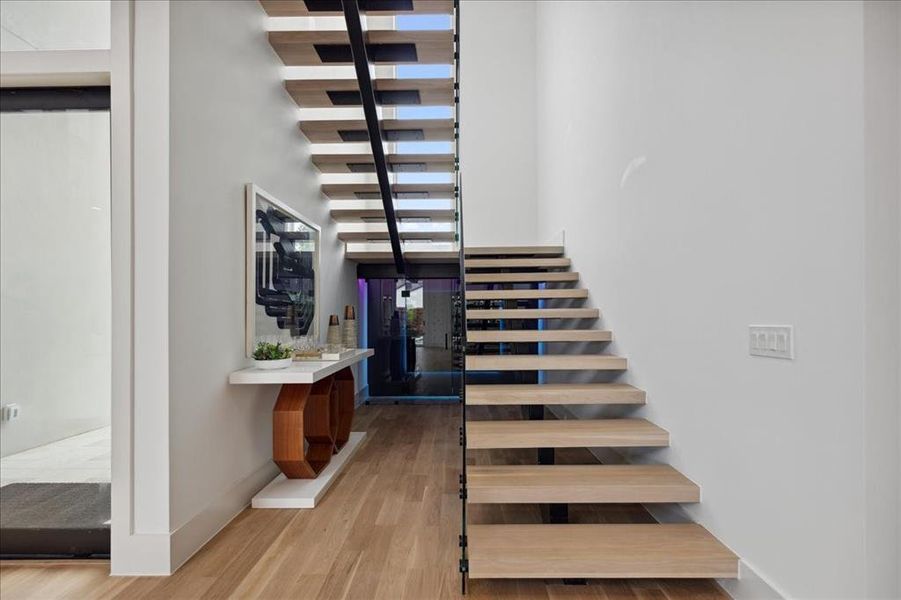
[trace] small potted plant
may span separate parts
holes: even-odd
[[[279,342],[274,343],[264,342],[259,342],[256,347],[253,353],[254,364],[256,368],[265,369],[279,369],[288,367],[292,365],[294,351],[293,346]]]

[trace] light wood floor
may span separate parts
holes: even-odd
[[[370,406],[360,408],[354,429],[370,432],[362,448],[316,510],[245,510],[179,571],[169,578],[109,578],[107,564],[0,564],[0,595],[4,599],[217,599],[222,598],[427,600],[460,597],[457,537],[460,531],[460,501],[457,496],[460,461],[458,405]],[[498,598],[624,600],[724,599],[728,597],[711,581],[627,580],[600,581],[581,586],[565,585],[560,581],[480,581],[472,581],[468,597],[475,599]],[[650,515],[635,506],[616,505],[602,508],[575,508],[570,520],[580,522],[650,522]],[[487,507],[495,520],[500,513],[507,522],[535,523],[541,516],[535,506],[499,505]],[[530,451],[508,450],[502,456],[505,462],[526,462]],[[478,463],[499,462],[501,455],[480,451]],[[579,451],[567,451],[562,462],[587,460]],[[472,510],[470,522],[480,522],[489,513]]]

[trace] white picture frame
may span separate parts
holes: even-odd
[[[262,228],[257,219],[257,210],[264,206],[291,220],[291,224],[301,229],[306,228],[313,232],[314,247],[312,260],[313,278],[313,314],[307,334],[317,345],[319,341],[320,301],[320,279],[321,227],[308,218],[253,183],[248,183],[245,187],[245,319],[246,356],[251,357],[259,338],[281,337],[288,341],[292,338],[290,330],[283,330],[273,334],[261,332],[261,319],[269,319],[276,320],[276,317],[267,317],[265,313],[260,314],[261,310],[257,304],[258,252],[270,252],[275,256],[275,250],[260,250],[257,245],[258,234]],[[262,275],[271,279],[272,272]]]

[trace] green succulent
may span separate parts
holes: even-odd
[[[281,360],[293,357],[294,350],[292,346],[284,344],[280,342],[275,343],[259,342],[256,347],[252,355],[255,360]]]

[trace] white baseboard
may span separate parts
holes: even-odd
[[[717,583],[735,600],[786,600],[790,597],[779,590],[776,585],[771,582],[747,561],[739,559],[739,579],[718,579]],[[693,522],[692,518],[677,504],[644,504],[644,508],[660,523],[670,523]]]
[[[745,560],[739,559],[739,579],[718,579],[717,583],[735,600],[786,600],[791,598]],[[644,508],[660,523],[695,522],[678,504],[644,504]],[[613,449],[607,448],[594,448],[589,451],[601,462],[609,464],[621,464],[626,462],[625,456]],[[574,419],[579,418],[566,406],[549,406],[548,408],[558,419]]]
[[[778,588],[744,560],[740,560],[739,580],[718,580],[719,585],[735,600],[788,600],[790,597]]]
[[[173,573],[217,534],[244,509],[249,506],[253,496],[276,476],[278,469],[272,462],[267,463],[226,491],[186,523],[170,534],[171,552],[171,562],[170,573]]]

